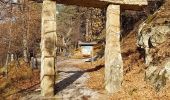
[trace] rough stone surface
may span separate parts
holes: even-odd
[[[170,78],[170,58],[168,59],[167,60],[164,66],[165,66],[165,69],[167,73],[166,72],[166,76],[169,80]]]
[[[42,21],[41,38],[41,53],[42,51],[41,60],[41,95],[44,96],[53,96],[54,94],[55,75],[55,52],[56,28],[56,2],[54,1],[45,0],[43,1],[42,10]]]
[[[147,5],[147,0],[101,0],[99,1],[104,1],[113,3],[118,4],[123,4],[136,5]]]
[[[148,66],[152,61],[153,60],[152,57],[152,53],[150,52],[150,48],[156,47],[167,41],[169,39],[170,31],[170,26],[166,25],[162,25],[152,26],[153,25],[149,26],[151,25],[146,26],[142,25],[140,26],[144,28],[143,29],[139,31],[138,36],[138,45],[139,47],[144,49],[145,51],[145,62]]]
[[[107,7],[107,5],[112,3],[113,4],[124,5],[125,10],[126,9],[129,9],[130,8],[135,10],[137,7],[141,7],[148,4],[147,1],[148,0],[129,0],[131,1],[127,0],[56,0],[58,4],[59,3],[69,5],[75,5],[89,7],[98,7],[100,8]],[[135,7],[132,6],[135,5]],[[125,6],[126,4],[126,8]],[[133,7],[130,7],[131,6]]]
[[[147,69],[145,73],[145,80],[151,83],[152,85],[153,83],[153,85],[158,92],[162,87],[164,87],[166,84],[167,79],[169,79],[170,77],[170,70],[169,72],[170,64],[170,60],[169,58],[167,59],[158,66],[152,65],[150,65]]]
[[[168,9],[170,4],[166,1],[168,3],[166,3],[161,7],[159,11],[158,11],[152,16],[155,16],[151,19],[147,19],[139,28],[138,37],[137,42],[139,47],[144,49],[145,53],[145,62],[148,68],[146,69],[145,76],[145,80],[150,83],[155,87],[155,89],[159,91],[160,89],[166,85],[167,78],[168,79],[170,79],[170,38],[170,25],[169,18],[170,14],[168,13],[166,13],[170,11],[170,9]]]
[[[121,55],[120,42],[120,6],[118,5],[109,5],[107,9],[107,13],[106,15],[107,19],[106,24],[106,38],[105,55],[105,86],[106,90],[110,93],[113,93],[119,91],[121,89],[121,85],[123,78],[123,63]]]

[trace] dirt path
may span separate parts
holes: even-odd
[[[101,94],[97,91],[87,88],[85,85],[86,82],[89,77],[88,73],[87,73],[82,70],[78,68],[76,68],[76,64],[79,64],[84,63],[84,59],[66,59],[68,60],[59,61],[57,64],[57,70],[59,75],[59,79],[58,77],[55,87],[55,92],[57,97],[61,99],[59,100],[99,100],[99,97],[101,99]],[[23,100],[36,100],[40,99],[40,89],[38,89],[34,91],[33,92],[28,94],[21,99]],[[107,100],[106,98],[105,100]]]
[[[59,72],[60,78],[58,80],[56,87],[56,91],[59,96],[64,100],[79,100],[90,99],[95,100],[99,99],[98,96],[99,95],[98,92],[88,88],[85,85],[86,81],[89,77],[88,73],[86,73],[82,71],[81,70],[81,69],[75,67],[76,64],[79,64],[84,62],[84,60],[83,60],[72,59],[68,60],[58,63],[59,68]]]

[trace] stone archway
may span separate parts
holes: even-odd
[[[107,18],[106,25],[106,38],[105,57],[105,88],[109,93],[113,93],[118,91],[121,87],[121,85],[123,78],[123,63],[121,55],[120,42],[120,9],[129,9],[138,10],[142,8],[143,6],[147,5],[147,0],[130,0],[132,1],[126,0],[92,0],[94,1],[88,0],[82,0],[84,1],[78,0],[58,0],[54,1],[50,0],[44,0],[43,3],[42,15],[41,42],[41,50],[42,54],[41,59],[41,92],[42,96],[52,96],[54,95],[54,91],[55,77],[56,76],[55,69],[55,61],[56,57],[55,53],[56,37],[57,39],[56,32],[56,3],[72,5],[76,5],[90,7],[107,7],[106,18]]]

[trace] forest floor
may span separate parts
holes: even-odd
[[[85,62],[86,59],[70,59],[63,57],[58,57],[57,68],[58,77],[57,80],[55,87],[56,98],[60,98],[62,100],[89,100],[87,99],[94,100],[102,99],[108,98],[97,90],[91,89],[93,88],[88,87],[86,83],[91,79],[91,75],[88,73],[91,73],[101,69],[104,66],[100,67],[93,68],[89,62]],[[0,90],[1,88],[0,96],[0,100],[38,100],[42,98],[40,95],[40,76],[39,78],[40,73],[39,69],[35,69],[33,70],[28,66],[25,64],[21,64],[21,67],[16,67],[14,63],[10,65],[10,69],[8,74],[8,78],[4,77],[1,74],[0,79],[1,85]],[[90,67],[85,69],[84,69],[86,65]],[[102,74],[101,74],[99,75],[104,75]]]
[[[38,69],[32,70],[31,68],[24,64],[20,65],[23,67],[10,66],[11,68],[9,69],[8,78],[7,78],[2,75],[0,75],[0,100],[17,100],[23,95],[25,95],[34,90],[38,88],[39,88],[40,80],[39,82],[40,77],[39,79],[40,73],[39,75],[40,71]]]
[[[167,82],[166,86],[157,93],[154,88],[144,80],[146,66],[144,65],[144,61],[140,54],[138,49],[136,45],[136,31],[135,29],[129,33],[126,37],[124,37],[121,43],[123,62],[124,60],[124,79],[122,84],[122,88],[119,92],[112,94],[107,94],[104,88],[104,58],[98,59],[100,60],[95,61],[93,65],[89,62],[85,62],[85,59],[72,59],[63,57],[58,58],[57,66],[57,70],[59,77],[55,87],[57,98],[60,98],[62,100],[170,100],[170,82]],[[36,100],[40,99],[40,85],[39,76],[40,74],[38,69],[31,71],[27,66],[15,69],[15,67],[10,70],[14,70],[8,75],[13,80],[10,84],[6,84],[4,82],[7,78],[0,76],[0,81],[1,85],[5,84],[5,88],[0,87],[1,91],[0,96],[2,100],[8,99],[9,100],[19,100],[17,99],[26,100]],[[19,78],[16,73],[21,73],[26,71],[28,77],[23,78]],[[14,80],[18,79],[18,81]],[[33,74],[30,76],[28,75]]]
[[[86,65],[91,66],[91,63],[85,62],[85,59],[66,59],[62,61],[59,61],[57,64],[58,68],[57,71],[59,76],[56,83],[55,87],[55,91],[56,95],[54,98],[58,98],[61,100],[97,100],[101,99],[104,100],[109,97],[101,93],[97,90],[95,90],[87,86],[87,84],[86,84],[89,79],[91,79],[90,75],[88,74],[101,69],[99,68],[94,68],[84,69],[79,67],[83,65]],[[21,98],[19,99],[24,100],[38,100],[41,98],[40,93],[40,89],[37,88],[31,92],[32,91],[25,93],[27,94],[22,94]]]
[[[57,96],[56,97],[61,99],[62,100],[170,100],[170,82],[167,82],[167,85],[162,89],[158,92],[156,92],[154,88],[149,84],[145,82],[144,78],[145,74],[145,70],[146,66],[144,65],[144,61],[139,52],[136,45],[136,32],[137,31],[133,30],[125,37],[121,43],[123,62],[124,60],[124,79],[122,84],[122,88],[119,92],[112,94],[107,94],[107,93],[104,88],[104,58],[98,59],[100,60],[95,61],[93,65],[92,66],[90,62],[85,62],[85,59],[75,59],[63,58],[59,58],[57,64],[58,69],[56,71],[58,72],[59,78],[58,78],[56,83],[55,90]],[[30,77],[23,80],[14,81],[14,82],[10,84],[0,93],[2,100],[8,99],[9,100],[19,100],[17,99],[26,100],[39,100],[40,98],[40,90],[39,71],[40,70],[36,69],[31,73],[34,74]],[[6,79],[5,78],[1,76],[0,81],[4,81]],[[25,67],[20,67],[23,68],[27,68]],[[13,76],[12,74],[11,72],[11,76]]]
[[[122,88],[118,93],[109,94],[105,91],[104,86],[104,58],[96,60],[92,66],[90,62],[85,62],[85,59],[73,59],[62,57],[57,58],[57,70],[59,78],[57,80],[55,88],[57,97],[63,100],[170,100],[170,81],[168,81],[165,87],[158,92],[156,92],[153,86],[148,83],[144,80],[145,76],[145,71],[146,67],[144,64],[144,60],[139,51],[136,44],[137,33],[138,25],[135,25],[135,29],[130,32],[123,38],[121,42],[122,54],[124,65],[124,79],[122,84]],[[11,67],[8,79],[0,75],[0,100],[21,100],[19,99],[26,100],[40,100],[40,73],[39,69],[35,69],[32,71],[26,64],[21,64],[22,67]]]
[[[82,64],[78,66],[78,67],[82,69],[87,69],[94,68],[97,70],[89,71],[90,78],[87,81],[86,86],[92,89],[97,91],[101,94],[106,95],[104,96],[109,98],[101,99],[99,100],[170,100],[170,81],[167,81],[167,82],[166,86],[159,91],[157,92],[153,86],[145,81],[145,71],[146,67],[144,63],[144,59],[140,53],[139,54],[140,50],[137,47],[137,43],[136,45],[137,39],[137,31],[138,27],[136,26],[140,25],[138,23],[134,26],[136,27],[126,35],[121,42],[122,54],[124,66],[124,79],[122,84],[122,88],[119,92],[112,94],[107,94],[104,88],[104,60],[103,58],[95,62],[96,63],[92,66],[88,63]]]

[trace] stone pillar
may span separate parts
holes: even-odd
[[[53,96],[54,94],[55,76],[55,61],[56,55],[55,51],[56,41],[57,36],[56,35],[56,1],[44,0],[43,0],[42,11],[42,18],[41,41],[41,53],[42,51],[41,60],[41,91],[41,95],[47,97]]]
[[[119,91],[121,87],[121,85],[123,78],[123,63],[121,55],[120,42],[120,5],[109,5],[107,9],[106,15],[107,19],[106,24],[106,38],[105,55],[105,88],[109,93],[113,93]]]

